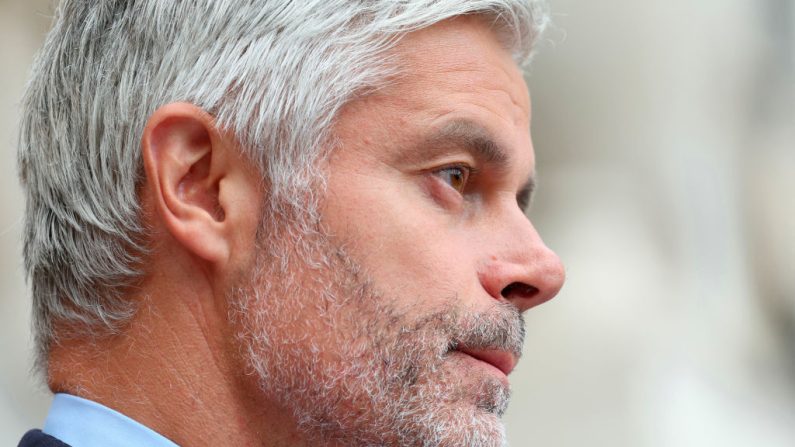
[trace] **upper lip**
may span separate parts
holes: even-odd
[[[504,373],[507,377],[514,368],[517,362],[517,357],[509,352],[501,350],[484,348],[482,349],[459,346],[457,350],[484,362],[489,363]]]

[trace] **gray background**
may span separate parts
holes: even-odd
[[[512,446],[795,446],[795,204],[795,0],[552,0],[556,26],[547,37],[529,78],[534,102],[533,128],[541,185],[531,216],[550,246],[557,250],[567,265],[569,281],[558,298],[528,313],[529,335],[523,361],[513,375],[515,396],[507,418]],[[49,1],[0,0],[0,305],[0,445],[14,445],[26,429],[41,425],[51,396],[30,374],[29,302],[21,268],[20,227],[23,205],[15,171],[15,134],[19,98],[33,54],[48,28],[52,9]]]

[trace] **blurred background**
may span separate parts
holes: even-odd
[[[530,215],[541,233],[567,264],[568,282],[558,298],[529,312],[525,357],[513,375],[514,399],[506,419],[513,446],[795,446],[795,115],[795,0],[668,0],[660,3],[631,0],[551,0],[555,25],[544,40],[528,79],[533,97],[533,129],[541,187]],[[48,29],[52,12],[51,0],[0,0],[0,322],[0,445],[15,445],[25,430],[42,425],[51,396],[30,372],[32,345],[29,330],[30,301],[23,277],[20,239],[23,204],[15,170],[15,143],[19,100],[32,58]]]

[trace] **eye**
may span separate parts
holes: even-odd
[[[472,169],[465,166],[451,166],[440,169],[435,172],[435,175],[462,195],[464,191]]]

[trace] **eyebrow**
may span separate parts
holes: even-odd
[[[448,123],[426,136],[418,146],[411,158],[427,157],[429,151],[433,151],[432,156],[439,156],[455,150],[465,149],[476,158],[487,164],[492,165],[498,172],[507,172],[512,164],[509,154],[484,127],[470,120],[456,120]],[[517,193],[516,198],[517,204],[525,214],[532,200],[532,196],[536,186],[535,175],[531,175]]]
[[[457,120],[449,123],[430,134],[425,140],[423,147],[442,147],[447,148],[454,147],[467,149],[475,157],[500,169],[506,170],[509,166],[509,158],[506,151],[498,144],[485,128],[469,120]]]

